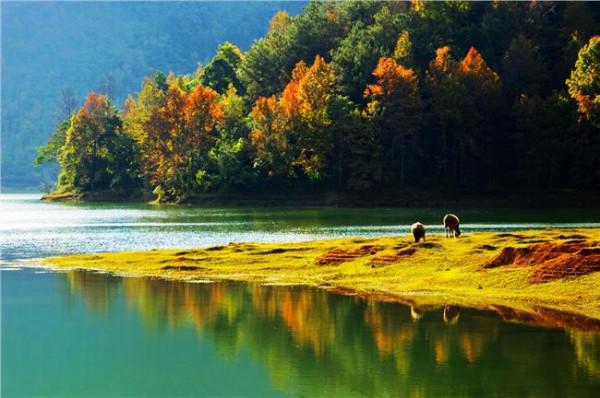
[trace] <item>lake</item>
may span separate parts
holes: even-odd
[[[190,206],[156,206],[144,204],[65,204],[39,201],[39,195],[16,195],[0,194],[0,243],[3,261],[35,258],[53,255],[109,251],[140,250],[158,248],[183,248],[222,245],[231,242],[287,242],[355,236],[371,237],[375,236],[408,234],[410,224],[419,221],[425,224],[429,233],[443,233],[442,216],[451,210],[461,216],[461,228],[464,232],[485,231],[502,231],[554,227],[600,227],[600,209],[440,209],[298,208],[202,208]]]
[[[432,233],[442,232],[441,218],[447,209],[333,209],[156,207],[142,204],[61,204],[40,202],[35,195],[2,195],[0,220],[2,335],[2,397],[111,397],[122,396],[175,397],[254,396],[259,397],[448,396],[596,396],[600,390],[600,335],[598,327],[559,328],[550,319],[543,326],[509,321],[513,316],[454,307],[421,309],[418,313],[406,305],[331,293],[313,288],[233,283],[189,283],[142,278],[121,278],[99,273],[77,271],[51,272],[18,267],[24,261],[57,254],[170,247],[208,246],[241,241],[292,241],[349,236],[370,236],[406,234],[410,223],[420,219]],[[465,232],[550,227],[600,227],[600,211],[586,210],[451,209],[462,217]]]

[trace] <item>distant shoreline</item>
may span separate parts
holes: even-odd
[[[260,193],[206,194],[194,196],[181,203],[160,203],[171,205],[200,205],[209,207],[226,206],[261,206],[334,207],[410,207],[414,208],[433,207],[478,208],[484,207],[499,208],[551,208],[555,207],[598,208],[600,201],[600,192],[576,191],[532,192],[509,192],[484,194],[429,192],[414,190],[407,190],[403,192],[386,192],[367,195],[363,194],[328,192],[280,194],[282,193]],[[53,192],[41,195],[41,200],[75,202],[106,202],[155,203],[152,197],[147,195],[121,196],[105,192],[85,193],[63,192]]]
[[[202,280],[228,280],[277,284],[298,284],[321,287],[335,291],[404,302],[419,308],[451,304],[467,307],[525,314],[530,318],[539,318],[537,322],[569,322],[583,318],[592,318],[600,329],[600,229],[555,229],[520,231],[512,233],[470,233],[458,239],[448,239],[440,235],[429,235],[425,243],[413,244],[412,237],[352,238],[281,244],[277,243],[265,244],[240,243],[208,248],[76,255],[43,259],[40,266],[65,270],[92,270],[137,277],[155,277],[187,281]],[[565,313],[561,321],[549,313]]]

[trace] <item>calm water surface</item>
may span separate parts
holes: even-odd
[[[505,322],[493,314],[464,309],[444,323],[442,309],[431,309],[415,322],[407,306],[377,302],[308,288],[219,283],[199,284],[140,278],[120,278],[80,271],[36,274],[32,270],[2,271],[2,344],[2,397],[105,397],[128,396],[161,397],[235,396],[240,397],[355,397],[482,397],[486,396],[529,397],[597,397],[600,390],[600,334],[587,331],[540,328]]]
[[[18,268],[19,262],[54,254],[173,247],[209,246],[236,241],[291,241],[348,236],[372,236],[407,233],[407,225],[416,220],[437,226],[446,209],[229,209],[136,205],[70,205],[39,202],[35,196],[1,195],[0,204],[2,374],[1,397],[119,397],[126,396],[171,397],[221,396],[292,397],[412,396],[416,397],[493,396],[568,396],[597,397],[600,390],[600,335],[598,326],[580,329],[532,326],[506,321],[496,314],[456,308],[444,321],[443,309],[428,308],[417,321],[408,307],[395,303],[384,303],[307,288],[220,283],[202,284],[139,278],[119,278],[103,274],[76,271],[54,273]],[[560,227],[600,227],[600,212],[587,210],[453,210],[460,214],[467,231]]]

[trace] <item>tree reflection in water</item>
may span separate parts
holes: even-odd
[[[92,311],[107,315],[112,301],[121,293],[128,308],[139,312],[147,328],[175,330],[192,325],[198,334],[212,342],[223,357],[232,359],[244,348],[257,360],[267,365],[273,384],[288,394],[306,396],[397,396],[566,395],[575,389],[585,395],[600,388],[600,333],[571,329],[543,328],[506,322],[494,314],[448,306],[428,310],[386,302],[333,294],[317,289],[294,286],[264,286],[256,284],[226,283],[198,284],[142,278],[119,278],[73,270],[65,275],[70,294],[80,295]]]

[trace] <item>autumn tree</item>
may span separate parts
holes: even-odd
[[[152,78],[145,78],[142,84],[140,92],[135,99],[130,94],[125,101],[123,108],[123,125],[126,132],[139,143],[143,145],[147,138],[146,125],[151,115],[157,108],[163,104],[168,86],[166,86],[166,78],[162,73],[158,73]]]
[[[286,170],[289,175],[298,176],[296,170],[311,179],[320,179],[327,165],[327,157],[332,145],[332,138],[328,128],[331,124],[328,111],[334,93],[335,77],[332,67],[321,56],[316,56],[313,64],[309,67],[302,61],[298,63],[292,72],[292,77],[284,89],[279,100],[274,97],[258,99],[252,111],[253,130],[251,134],[251,142],[255,148],[261,164],[268,165],[270,175],[277,175]],[[286,167],[272,167],[280,163],[274,159],[284,160]],[[267,156],[268,151],[280,151],[280,154],[274,153]],[[282,153],[286,155],[281,159]]]
[[[393,55],[399,40],[404,24],[402,13],[392,11],[387,3],[381,2],[382,6],[373,16],[371,24],[360,22],[354,24],[348,35],[341,40],[339,45],[332,52],[332,60],[342,93],[354,101],[360,103],[363,99],[363,92],[366,85],[373,82],[373,77],[372,73],[381,57],[385,57]],[[409,44],[406,40],[400,43],[399,53],[409,56],[412,51],[408,49]]]
[[[381,138],[383,147],[386,148],[386,164],[390,168],[386,174],[393,181],[397,180],[401,187],[405,185],[408,166],[407,158],[415,158],[418,151],[416,143],[416,136],[421,126],[421,113],[423,105],[419,92],[418,78],[414,71],[397,64],[393,58],[381,57],[373,73],[377,81],[367,86],[364,95],[369,101],[368,106],[376,112],[381,120]]]
[[[112,107],[108,97],[91,92],[87,97],[85,103],[74,116],[70,118],[68,126],[65,132],[65,141],[58,155],[58,160],[61,166],[61,174],[59,178],[59,189],[67,190],[96,191],[110,190],[121,193],[135,188],[137,183],[137,166],[134,155],[135,149],[133,140],[123,132],[121,120],[118,114]]]
[[[259,97],[256,101],[250,113],[251,121],[251,131],[249,135],[249,141],[254,158],[253,163],[253,167],[261,171],[269,178],[284,178],[290,174],[290,158],[286,119],[283,108],[274,95],[270,97]]]
[[[438,133],[429,140],[432,144],[428,149],[435,163],[433,170],[445,180],[455,176],[456,164],[453,159],[458,143],[457,131],[461,128],[462,116],[460,109],[461,88],[456,73],[458,66],[450,53],[450,48],[446,46],[437,49],[435,58],[430,63],[426,75],[426,83],[428,99],[430,108],[433,131]]]
[[[288,99],[284,94],[284,108],[291,108],[296,107],[300,120],[300,124],[294,134],[298,152],[296,161],[301,167],[304,173],[311,178],[319,179],[326,166],[327,156],[332,144],[329,127],[332,123],[329,113],[329,106],[334,95],[335,77],[332,66],[321,57],[317,55],[312,65],[305,71],[298,73],[299,80],[289,83],[297,86],[297,90],[289,96],[296,96]],[[301,70],[306,67],[301,65]]]
[[[145,125],[147,139],[144,149],[144,169],[159,200],[172,200],[179,201],[207,187],[205,164],[208,151],[214,140],[213,133],[217,122],[222,116],[222,111],[217,102],[217,93],[212,89],[199,85],[189,94],[182,90],[180,80],[171,80],[163,104],[154,109]]]
[[[471,47],[461,62],[457,62],[452,59],[449,47],[442,47],[436,51],[436,56],[427,70],[427,89],[434,124],[439,128],[439,138],[433,139],[440,142],[439,169],[447,182],[473,187],[484,182],[479,179],[489,179],[494,171],[489,169],[490,163],[497,153],[492,153],[492,149],[500,140],[501,124],[496,115],[501,104],[499,94],[499,77],[487,64],[481,55],[475,48]]]
[[[460,173],[464,183],[471,186],[484,185],[489,181],[498,181],[502,174],[499,167],[505,158],[495,150],[506,145],[503,141],[507,137],[502,130],[502,120],[497,116],[502,105],[500,97],[500,86],[498,74],[489,67],[480,52],[471,47],[458,67],[458,74],[463,90],[463,95],[460,99],[461,110],[464,116],[461,133]]]

